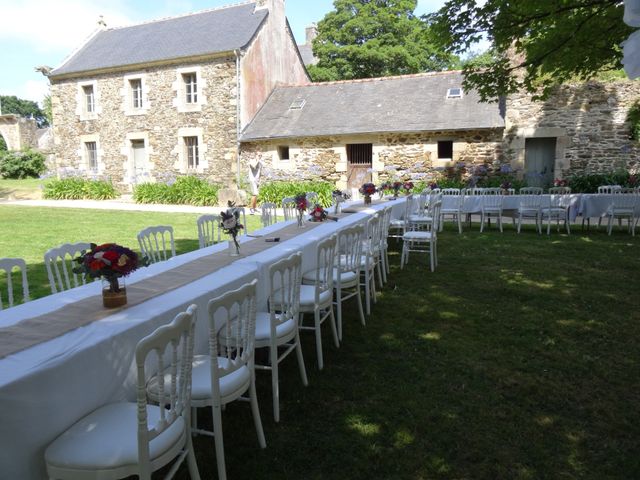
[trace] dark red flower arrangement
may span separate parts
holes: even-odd
[[[364,195],[370,195],[368,196],[375,194],[377,190],[375,185],[372,183],[365,183],[360,187],[359,192]]]
[[[408,193],[414,188],[414,186],[413,182],[409,181],[405,181],[403,185],[404,190]]]
[[[294,199],[296,205],[296,209],[297,209],[301,212],[305,212],[308,207],[308,202],[306,196],[306,194],[302,193],[295,196]]]
[[[106,243],[101,245],[97,245],[92,243],[89,251],[84,253],[73,260],[80,265],[73,268],[73,272],[81,274],[89,278],[103,278],[109,283],[111,291],[115,292],[119,291],[117,279],[128,275],[140,267],[148,265],[148,261],[145,256],[140,260],[137,254],[128,248],[112,243]]]
[[[311,220],[315,222],[321,222],[325,220],[328,216],[328,212],[321,207],[320,205],[316,204],[314,208],[311,211]]]
[[[554,186],[559,187],[564,187],[568,186],[568,181],[565,179],[555,179],[554,182]]]

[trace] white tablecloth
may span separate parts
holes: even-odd
[[[462,212],[466,214],[480,213],[483,195],[467,195],[463,201]],[[503,198],[503,209],[506,217],[511,213],[508,211],[516,211],[520,205],[521,195],[505,195]],[[581,194],[571,194],[569,197],[570,214],[572,222],[579,213]],[[451,196],[447,195],[442,197],[442,208],[454,209],[459,201],[459,196],[455,195]],[[551,195],[546,194],[541,196],[541,204],[543,208],[550,206]]]
[[[387,205],[392,205],[397,218],[403,209],[404,199],[373,206],[363,212],[350,215],[337,222],[327,222],[288,241],[274,244],[272,248],[253,256],[242,258],[230,265],[189,284],[143,303],[117,312],[108,317],[72,331],[52,340],[0,359],[0,479],[45,479],[44,450],[56,437],[79,419],[105,403],[124,400],[135,401],[136,372],[134,362],[134,353],[137,342],[194,302],[199,307],[196,337],[197,352],[206,352],[208,333],[206,305],[210,299],[258,277],[259,303],[264,309],[269,288],[266,281],[269,264],[296,251],[303,251],[303,269],[309,270],[315,267],[315,247],[319,241],[344,227],[367,219],[371,214]],[[0,311],[0,327],[11,325],[23,319],[47,313],[86,297],[100,294],[101,282],[97,282]],[[226,249],[226,242],[179,256],[136,272],[127,280],[132,283],[193,260]],[[268,236],[281,227],[282,222],[257,232]],[[242,237],[242,242],[252,240]]]

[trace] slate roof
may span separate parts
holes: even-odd
[[[254,13],[255,3],[245,3],[162,20],[154,21],[134,26],[110,29],[99,32],[59,67],[51,72],[51,76],[83,72],[137,64],[224,52],[242,48],[248,45],[268,15],[268,9],[261,9]]]
[[[503,103],[480,103],[478,94],[474,91],[464,93],[461,99],[446,98],[448,88],[462,87],[462,72],[452,71],[362,80],[310,84],[306,86],[288,86],[276,88],[253,120],[245,129],[241,137],[241,142],[261,139],[388,132],[407,132],[504,128]],[[305,101],[302,109],[289,109],[291,103]]]
[[[305,66],[317,64],[318,60],[313,54],[312,45],[306,44],[297,45],[299,51],[303,62]]]

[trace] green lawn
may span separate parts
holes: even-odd
[[[586,236],[577,226],[571,236],[557,234],[539,236],[529,227],[519,236],[507,225],[502,235],[493,228],[481,235],[476,224],[461,235],[447,227],[439,239],[439,268],[431,274],[425,257],[411,256],[410,265],[400,272],[398,250],[391,252],[391,277],[363,328],[352,305],[345,311],[344,342],[339,350],[333,346],[328,325],[324,332],[325,369],[317,371],[313,335],[303,332],[303,347],[310,385],[302,387],[294,355],[281,364],[281,423],[273,423],[269,373],[258,372],[258,394],[268,448],[260,451],[247,402],[231,404],[222,412],[228,477],[236,479],[399,479],[640,479],[640,294],[640,238],[615,231],[611,237],[593,230]],[[114,241],[135,246],[135,233],[145,225],[168,223],[174,226],[180,251],[196,248],[195,215],[137,214],[0,207],[0,256],[17,255],[38,263],[44,249],[68,240]],[[196,455],[202,479],[217,479],[213,438],[196,437]],[[204,424],[211,418],[204,408],[199,415]],[[176,478],[190,478],[183,466]]]
[[[259,450],[248,403],[231,404],[223,413],[228,478],[241,479],[493,479],[640,479],[640,295],[640,239],[616,232],[611,238],[601,233],[539,236],[529,229],[519,236],[509,227],[502,236],[494,230],[481,235],[476,228],[461,235],[447,229],[439,240],[439,268],[430,274],[426,259],[414,256],[408,268],[400,272],[398,252],[392,254],[392,275],[364,327],[360,326],[355,308],[347,312],[343,344],[339,350],[333,347],[328,326],[324,335],[325,370],[316,370],[313,335],[303,333],[303,345],[310,385],[302,387],[294,357],[281,364],[281,423],[273,423],[269,375],[258,371],[258,392],[268,448]],[[196,437],[197,458],[202,478],[216,478],[213,439]],[[178,478],[187,479],[186,468]]]
[[[37,178],[31,178],[18,180],[8,179],[0,179],[0,199],[4,199],[11,196],[18,199],[34,199],[41,198],[41,186],[43,181]]]
[[[179,254],[199,248],[196,221],[200,214],[110,211],[98,210],[11,206],[0,206],[0,257],[16,257],[26,259],[28,272],[31,298],[37,298],[51,293],[43,261],[44,252],[53,247],[66,243],[72,243],[84,241],[98,243],[114,242],[139,251],[136,235],[143,228],[153,225],[173,225],[176,250]],[[260,221],[258,216],[246,216],[250,232],[260,227]]]

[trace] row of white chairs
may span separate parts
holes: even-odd
[[[321,325],[329,319],[336,347],[342,340],[342,302],[355,297],[358,304],[361,322],[365,323],[361,294],[361,274],[363,269],[373,271],[378,267],[379,283],[386,281],[388,264],[386,254],[386,234],[391,216],[390,206],[366,223],[345,228],[317,244],[316,267],[305,274],[302,270],[302,255],[299,251],[269,267],[270,290],[267,311],[256,312],[256,280],[208,302],[209,334],[209,355],[193,356],[193,337],[196,309],[194,304],[170,323],[139,342],[136,352],[138,375],[138,402],[109,404],[99,408],[73,425],[46,449],[45,458],[50,478],[116,478],[136,474],[148,480],[152,472],[177,459],[169,474],[186,458],[191,478],[198,479],[199,474],[191,440],[192,433],[214,435],[218,478],[226,479],[221,415],[223,406],[248,392],[259,445],[266,447],[255,387],[255,369],[271,371],[274,421],[279,421],[279,364],[290,352],[296,352],[302,384],[308,384],[299,331],[309,329],[315,331],[318,368],[323,369]],[[206,432],[197,428],[197,408],[211,407],[213,417],[214,432]],[[262,365],[256,363],[254,350],[262,347],[269,347],[269,361]],[[157,373],[149,380],[147,357],[154,352]],[[304,321],[304,314],[313,314],[313,322],[307,326]],[[336,324],[334,304],[338,312]]]

